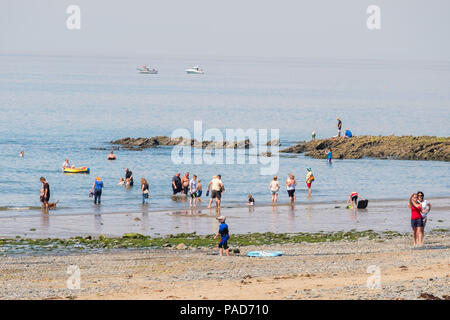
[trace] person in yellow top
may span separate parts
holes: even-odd
[[[311,187],[312,182],[315,180],[314,176],[310,167],[307,167],[306,170],[307,170],[306,179],[306,183],[308,190],[308,197],[310,197],[312,192]]]

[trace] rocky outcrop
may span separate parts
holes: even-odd
[[[126,149],[137,150],[141,150],[147,148],[152,148],[160,146],[191,146],[196,148],[200,148],[223,149],[227,148],[240,149],[248,149],[252,147],[249,139],[241,141],[204,141],[200,142],[194,139],[182,138],[184,137],[173,138],[166,136],[157,136],[149,138],[132,138],[128,137],[109,142],[114,145],[119,145]]]
[[[279,151],[286,153],[305,153],[305,155],[315,158],[326,158],[326,152],[331,147],[333,159],[349,159],[372,158],[408,160],[425,160],[450,161],[450,137],[445,137],[423,136],[418,137],[410,136],[359,136],[346,139],[342,138],[335,138],[316,140],[312,140],[308,142],[303,142]]]

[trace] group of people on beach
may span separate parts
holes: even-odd
[[[295,204],[296,200],[295,194],[297,183],[298,185],[297,181],[292,173],[289,173],[285,183],[286,188],[291,204]],[[269,186],[272,196],[272,203],[278,203],[278,194],[281,187],[277,176],[274,176]],[[314,175],[311,168],[307,166],[306,170],[307,170],[305,181],[308,191],[307,197],[311,197],[312,189],[311,190],[312,183],[315,179]]]
[[[190,197],[190,207],[196,207],[198,202],[204,202],[201,198],[202,194],[202,186],[201,181],[195,173],[190,180],[189,174],[191,173],[187,172],[180,179],[180,174],[178,171],[172,179],[172,185],[173,197],[179,193]],[[225,191],[224,185],[221,179],[221,175],[214,175],[209,183],[207,187],[206,196],[209,196],[211,190],[211,197],[209,201],[208,208],[211,208],[214,200],[216,208],[220,209],[221,205],[221,201],[222,195]]]

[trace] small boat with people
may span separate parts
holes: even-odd
[[[74,168],[76,167],[72,167],[68,168],[63,168],[63,172],[66,173],[84,173],[89,174],[90,170],[90,168],[86,167],[82,167]]]
[[[150,68],[144,65],[145,66],[143,66],[139,68],[138,66],[137,70],[138,70],[140,74],[158,74],[158,70],[154,68]]]
[[[194,66],[194,67],[186,69],[185,72],[188,74],[204,74],[204,70],[199,68],[199,66]]]

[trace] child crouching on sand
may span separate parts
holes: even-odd
[[[229,256],[229,250],[228,245],[227,243],[230,237],[229,234],[228,226],[225,222],[226,218],[225,216],[221,216],[217,217],[217,219],[220,223],[219,229],[217,233],[214,237],[214,239],[220,236],[219,246],[218,244],[220,256],[223,256],[223,250],[225,250],[226,256]]]

